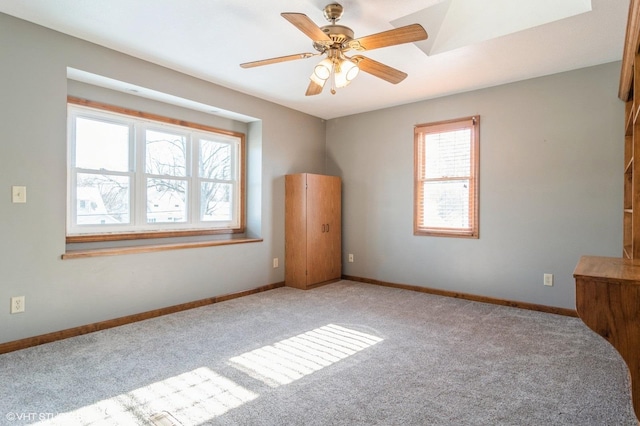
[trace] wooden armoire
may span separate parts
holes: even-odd
[[[285,285],[301,289],[308,289],[340,279],[342,271],[341,240],[341,182],[340,177],[303,173],[285,175]]]

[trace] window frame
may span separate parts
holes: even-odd
[[[414,236],[435,236],[479,239],[479,133],[480,115],[466,117],[416,125],[414,131]],[[462,228],[426,226],[422,225],[424,216],[424,196],[423,183],[427,181],[441,181],[447,177],[433,178],[426,178],[424,173],[425,165],[424,138],[426,134],[442,133],[470,128],[470,154],[469,187],[469,227]]]
[[[68,95],[68,148],[67,183],[66,244],[76,243],[129,240],[228,234],[243,234],[246,230],[246,192],[246,137],[244,133],[221,129],[211,126],[130,109],[122,107],[75,97]],[[140,222],[140,208],[130,205],[129,214],[132,225],[126,230],[105,229],[97,231],[87,226],[87,232],[81,232],[82,227],[73,226],[76,203],[73,174],[78,172],[74,166],[75,143],[72,139],[73,116],[76,110],[84,110],[89,113],[94,112],[96,116],[121,118],[125,121],[130,120],[145,124],[143,129],[164,131],[168,133],[183,133],[190,134],[193,140],[189,142],[190,157],[187,161],[186,179],[191,181],[187,193],[187,210],[188,220],[184,223],[173,224],[169,222],[153,224],[145,221]],[[234,182],[234,204],[232,223],[224,226],[207,226],[207,222],[199,219],[199,208],[190,201],[195,191],[200,191],[199,186],[203,180],[196,169],[197,165],[200,140],[210,138],[212,134],[233,140],[235,159],[232,169],[237,169]],[[149,175],[145,167],[145,151],[136,152],[141,142],[133,140],[129,148],[130,156],[130,174],[135,177],[131,182],[129,200],[134,203],[135,192],[141,193],[143,185]],[[136,197],[138,203],[146,202],[146,194]]]

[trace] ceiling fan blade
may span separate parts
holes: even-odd
[[[420,24],[412,24],[410,25],[374,34],[353,40],[348,43],[349,47],[354,50],[370,50],[390,46],[428,39],[427,33]]]
[[[356,56],[350,59],[355,61],[360,70],[366,72],[393,84],[397,84],[404,80],[407,76],[407,74],[401,71],[376,61],[372,59],[361,56]]]
[[[314,41],[320,41],[331,42],[331,40],[327,34],[309,18],[305,14],[299,13],[282,13],[280,15],[286,19],[295,26],[301,31]]]
[[[321,93],[326,82],[326,80],[319,80],[323,83],[319,84],[317,82],[312,79],[311,78],[309,85],[305,94],[305,96],[312,96],[317,95]]]
[[[261,60],[239,64],[243,68],[249,68],[266,65],[294,60],[310,58],[319,54],[307,53],[300,53],[298,54],[290,55]]]

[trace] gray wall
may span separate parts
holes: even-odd
[[[355,263],[344,263],[344,274],[568,308],[574,308],[573,268],[581,254],[619,256],[621,249],[622,161],[622,131],[623,103],[616,98],[620,64],[616,63],[460,95],[332,120],[325,124],[322,120],[0,14],[0,216],[0,343],[282,281],[284,277],[284,174],[302,172],[338,174],[344,178],[344,254],[355,253]],[[248,216],[250,234],[265,239],[260,243],[61,261],[65,246],[66,166],[66,94],[112,95],[67,80],[67,66],[258,118],[247,126],[249,135]],[[480,240],[412,236],[412,125],[473,114],[481,114]],[[10,203],[11,185],[27,185],[27,204]],[[26,295],[26,313],[9,315],[10,296]],[[542,286],[542,273],[555,273],[555,287]],[[280,269],[272,269],[271,258],[280,257]]]
[[[343,249],[344,273],[352,276],[567,308],[575,308],[575,290],[572,272],[580,256],[587,254],[620,257],[622,248],[622,189],[624,104],[616,97],[621,63],[613,63],[483,90],[331,120],[327,124],[327,172],[344,178]],[[413,125],[467,116],[480,114],[480,240],[413,236]],[[543,273],[554,273],[554,287],[543,287]],[[354,253],[355,263],[347,263],[347,253]]]
[[[0,208],[0,343],[209,297],[250,289],[284,280],[284,174],[300,172],[324,173],[325,125],[322,120],[209,83],[4,15],[0,14]],[[258,243],[84,259],[60,260],[65,248],[66,181],[66,98],[68,93],[96,95],[105,101],[122,95],[96,90],[67,80],[67,66],[254,117],[260,120],[246,125],[250,138],[248,149],[248,218],[250,234],[265,239]],[[9,315],[9,297],[26,295],[26,313]],[[11,204],[11,185],[27,186],[27,204]],[[174,113],[176,108],[157,105],[158,112]],[[272,269],[272,257],[281,258],[280,268]],[[217,121],[198,112],[198,119]],[[194,118],[195,112],[176,112]]]

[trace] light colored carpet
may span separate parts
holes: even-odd
[[[345,281],[307,291],[284,288],[19,351],[0,356],[0,424],[119,425],[170,424],[195,425],[637,425],[631,406],[627,368],[615,349],[589,329],[578,319]]]

